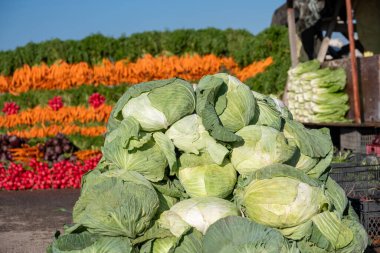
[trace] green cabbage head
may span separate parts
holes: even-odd
[[[217,197],[224,198],[230,195],[232,192],[236,183],[237,177],[236,171],[230,162],[226,159],[223,164],[219,165],[214,163],[208,154],[205,153],[200,155],[186,154],[181,155],[180,160],[179,179],[188,194],[192,197]]]
[[[138,173],[133,171],[126,171],[116,174],[114,170],[101,173],[97,170],[85,175],[83,182],[83,186],[80,198],[76,203],[73,209],[73,219],[74,223],[83,225],[89,232],[101,235],[110,236],[125,236],[130,238],[134,238],[143,233],[149,228],[159,207],[159,199],[156,192],[150,182]]]
[[[193,88],[191,84],[179,78],[174,78],[172,79],[153,81],[140,84],[129,88],[118,101],[111,114],[108,127],[107,125],[108,131],[112,131],[113,129],[122,119],[130,116],[135,118],[139,123],[143,131],[154,131],[166,129],[172,124],[186,115],[193,113],[195,109],[195,97]]]
[[[252,175],[252,180],[245,189],[243,199],[243,204],[246,208],[247,213],[249,218],[259,223],[275,228],[288,228],[297,226],[309,220],[314,216],[327,208],[330,203],[328,199],[324,194],[324,190],[317,180],[313,180],[295,168],[287,165],[275,164],[261,169]]]
[[[222,199],[214,197],[198,197],[181,201],[174,205],[169,211],[165,211],[160,217],[159,222],[161,227],[169,229],[171,233],[177,237],[179,237],[190,228],[193,227],[204,235],[209,226],[221,218],[229,216],[239,216],[239,212],[236,206],[232,202]]]
[[[236,170],[241,174],[246,174],[254,171],[266,166],[277,163],[284,163],[292,158],[296,150],[296,146],[288,142],[284,135],[284,134],[273,128],[266,126],[250,125],[240,130],[236,134],[242,137],[245,143],[235,143],[231,155],[231,161]]]
[[[169,165],[172,170],[171,173],[172,175],[176,166],[176,160],[174,148],[174,145],[166,135],[160,132],[151,133],[140,131],[140,127],[137,121],[132,117],[127,117],[126,119],[122,120],[118,127],[109,133],[106,138],[102,151],[106,160],[111,162],[122,170],[134,171],[138,172],[151,181],[156,182],[162,180],[165,175],[165,168]]]

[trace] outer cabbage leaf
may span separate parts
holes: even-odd
[[[237,177],[236,171],[230,162],[227,159],[222,165],[218,165],[213,162],[209,155],[205,154],[198,155],[184,154],[180,158],[180,162],[179,179],[188,194],[192,197],[217,197],[224,198],[231,194],[236,183]]]
[[[331,200],[336,211],[339,215],[341,218],[348,205],[348,200],[345,192],[340,185],[336,182],[330,177],[328,177],[326,181],[326,193],[327,197]]]
[[[52,243],[50,250],[51,253],[121,253],[119,252],[128,253],[132,253],[137,252],[131,244],[128,238],[124,237],[110,237],[94,235],[88,232],[84,232],[79,234],[69,234],[61,236]]]
[[[326,173],[331,162],[333,154],[333,146],[329,132],[328,128],[316,129],[306,129],[301,123],[291,120],[286,120],[284,128],[284,134],[287,139],[291,142],[295,142],[300,152],[298,159],[294,157],[290,163],[295,164],[295,167],[307,173],[311,177],[315,178],[319,178]]]
[[[159,200],[159,207],[157,211],[157,215],[159,215],[165,211],[168,210],[175,204],[179,201],[177,198],[174,198],[166,195],[159,192],[157,192],[157,193]]]
[[[280,253],[291,252],[290,247],[285,239],[278,231],[251,221],[245,218],[231,216],[220,219],[210,226],[205,235],[203,241],[203,252],[209,252],[228,253],[232,252],[237,253],[264,252],[271,253]]]
[[[144,131],[155,131],[167,128],[170,124],[167,119],[164,113],[156,108],[152,105],[147,93],[144,93],[139,96],[135,98],[131,98],[125,106],[122,111],[123,116],[124,118],[129,117],[133,117],[138,121]]]
[[[296,151],[296,146],[292,145],[292,143],[288,143],[283,134],[277,130],[270,127],[262,126],[252,125],[245,127],[236,133],[243,138],[245,144],[237,143],[235,144],[231,154],[231,161],[236,170],[241,174],[246,174],[272,164],[283,163],[290,161]]]
[[[345,247],[336,251],[339,253],[349,253],[354,252],[363,253],[366,249],[369,244],[369,240],[368,235],[365,229],[364,228],[358,221],[345,217],[342,221],[344,225],[350,228],[352,232],[353,236],[353,240]]]
[[[195,253],[202,252],[202,234],[196,230],[190,228],[190,229],[180,236],[181,237],[169,236],[164,238],[160,238],[153,240],[155,241],[150,241],[144,244],[140,252],[153,253]]]
[[[256,109],[254,117],[252,121],[251,120],[251,124],[264,126],[268,126],[276,129],[280,131],[282,127],[283,121],[281,114],[277,109],[277,105],[272,98],[263,95],[256,92],[252,91],[255,96],[257,104],[255,108]]]
[[[222,123],[224,127],[233,132],[235,132],[248,125],[252,120],[254,116],[255,112],[255,98],[251,93],[249,87],[247,86],[235,77],[222,73],[214,75],[216,77],[222,78],[227,85],[227,90],[225,94],[226,100],[226,106],[220,110],[221,114],[217,112]]]
[[[195,229],[191,229],[183,235],[177,243],[177,244],[176,248],[171,252],[175,253],[195,253],[202,252],[202,233],[201,233]]]
[[[216,140],[227,142],[234,142],[239,141],[242,139],[233,133],[242,128],[250,123],[254,116],[255,110],[255,99],[248,87],[235,78],[226,74],[219,74],[211,76],[209,75],[202,78],[199,83],[196,90],[197,103],[196,110],[197,114],[200,116],[205,127]]]
[[[188,196],[185,192],[185,190],[177,178],[172,180],[167,179],[159,182],[152,182],[153,187],[159,192],[165,195],[175,198],[183,199],[184,198],[188,198]]]
[[[178,239],[174,236],[170,237],[162,238],[154,240],[153,244],[153,248],[152,252],[155,253],[169,253],[171,249],[175,247]]]
[[[308,129],[304,127],[301,123],[291,120],[286,120],[284,128],[284,134],[286,138],[290,139],[294,139],[302,154],[311,157],[316,157],[320,158],[324,157],[329,153],[332,148],[332,144],[330,135],[328,129],[326,128],[318,130],[314,129]]]
[[[334,212],[326,211],[312,217],[313,222],[322,234],[332,245],[335,249],[339,249],[343,248],[349,244],[353,239],[353,234],[349,227],[342,222],[338,215]]]
[[[221,144],[217,143],[215,139],[210,136],[208,132],[205,128],[202,123],[202,119],[196,114],[192,114],[181,119],[175,123],[167,130],[165,134],[171,139],[176,147],[182,151],[189,153],[198,154],[201,152],[207,152],[213,159],[217,164],[222,164],[225,157],[229,152],[229,150]]]
[[[311,229],[312,229],[312,221],[310,220],[306,221],[306,222],[296,226],[292,227],[279,229],[279,230],[283,236],[289,239],[294,240],[300,240],[309,234]]]
[[[160,132],[153,133],[153,137],[156,143],[160,148],[160,149],[164,154],[168,162],[170,170],[170,175],[175,175],[177,172],[178,168],[176,155],[175,150],[175,148],[171,140],[164,134]]]
[[[333,156],[333,149],[331,149],[327,156],[319,160],[317,164],[310,170],[307,172],[308,176],[312,177],[313,178],[317,178],[323,181],[325,181],[331,168],[330,166]]]
[[[181,79],[177,79],[174,83],[158,88],[154,89],[150,92],[149,92],[148,96],[153,106],[164,113],[170,125],[187,115],[191,114],[194,112],[196,104],[194,91],[191,84]]]
[[[277,112],[278,111],[279,111],[281,115],[284,119],[288,119],[292,120],[293,118],[293,116],[289,109],[287,108],[283,102],[274,96],[272,95],[270,95],[270,96],[276,105]]]
[[[174,149],[171,149],[169,142],[162,142],[165,140],[157,133],[154,134],[155,140],[151,139],[151,133],[139,132],[139,138],[133,146],[136,147],[132,150],[123,147],[125,142],[122,137],[113,139],[109,142],[105,142],[102,152],[105,158],[118,166],[122,170],[136,171],[140,173],[150,180],[156,182],[162,180],[165,174],[165,169],[168,164],[168,158],[170,159],[170,163],[173,172],[176,166],[174,159]],[[136,143],[142,143],[142,145],[137,145]],[[154,141],[158,139],[158,142]],[[119,130],[117,129],[113,131]]]

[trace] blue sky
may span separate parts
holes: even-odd
[[[22,46],[31,41],[38,42],[54,38],[64,39],[81,39],[93,33],[101,33],[108,36],[117,37],[123,34],[127,35],[138,32],[157,30],[171,30],[181,28],[201,28],[214,27],[222,29],[229,28],[238,28],[245,29],[255,34],[269,26],[273,11],[285,1],[277,0],[256,1],[250,0],[228,1],[222,0],[138,0],[25,0],[0,0],[0,50],[14,49],[18,46]]]

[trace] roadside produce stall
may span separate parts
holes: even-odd
[[[351,206],[344,189],[336,183],[330,166],[334,150],[328,129],[308,129],[298,122],[280,100],[263,94],[278,94],[283,91],[290,64],[286,34],[284,28],[274,27],[254,36],[243,31],[207,29],[142,34],[114,41],[95,34],[77,44],[54,41],[38,45],[32,44],[12,52],[1,52],[0,101],[3,106],[0,122],[1,141],[0,190],[81,188],[81,196],[74,208],[73,219],[75,224],[66,226],[64,234],[56,236],[49,248],[49,252],[238,252],[262,251],[273,252],[363,252],[375,239],[364,223],[362,214]],[[50,45],[57,50],[51,55],[45,55]],[[94,50],[82,51],[88,46]],[[26,52],[39,52],[35,56]],[[200,35],[206,40],[198,41]],[[114,49],[123,48],[123,52]]]

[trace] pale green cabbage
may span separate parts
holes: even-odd
[[[223,164],[219,165],[213,162],[209,155],[205,154],[198,155],[188,154],[183,154],[180,158],[180,167],[178,176],[181,183],[188,194],[192,197],[217,197],[224,198],[230,195],[232,192],[236,183],[237,177],[236,171],[232,165],[228,160],[225,160]]]
[[[190,83],[178,78],[147,82],[129,88],[123,96],[119,100],[113,110],[110,117],[110,122],[107,128],[110,133],[120,122],[124,118],[129,117],[133,117],[137,120],[144,131],[155,131],[165,129],[172,124],[183,117],[194,112],[195,108],[195,97],[193,88]]]
[[[231,161],[236,170],[241,174],[246,174],[262,168],[269,165],[277,163],[284,163],[290,160],[293,156],[296,150],[296,146],[287,141],[283,133],[271,127],[252,125],[244,128],[237,132],[236,134],[242,137],[245,143],[236,143],[233,148],[231,155]]]
[[[252,178],[253,179],[245,189],[243,199],[243,205],[245,206],[248,217],[254,221],[275,228],[287,228],[297,226],[309,220],[314,216],[324,210],[330,203],[325,195],[322,187],[318,185],[318,182],[310,179],[304,174],[298,171],[294,168],[286,165],[276,164],[261,169],[254,174]]]
[[[214,197],[198,197],[181,201],[174,205],[170,210],[163,213],[160,217],[159,222],[162,227],[170,230],[173,235],[179,237],[189,228],[193,227],[203,234],[206,232],[209,226],[221,218],[229,216],[238,216],[239,212],[236,206],[232,203],[226,200]]]
[[[169,250],[173,248],[176,246],[177,238],[173,236],[174,237],[169,237],[156,239],[153,243],[153,248],[152,253],[168,253],[171,251]]]

